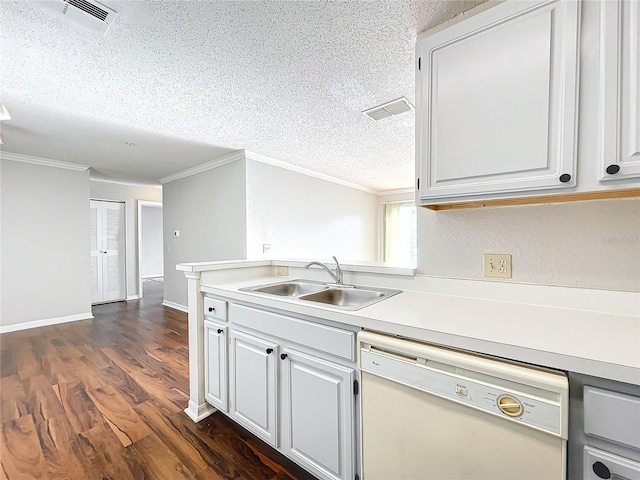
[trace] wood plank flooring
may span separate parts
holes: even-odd
[[[94,319],[0,335],[0,480],[36,479],[109,480],[249,479],[264,480],[314,479],[309,474],[218,412],[195,425],[183,412],[188,402],[188,354],[186,314],[162,306],[162,282],[145,280],[145,295],[142,300],[107,304],[93,307]]]

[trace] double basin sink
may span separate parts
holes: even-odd
[[[375,287],[367,287],[321,283],[307,280],[290,280],[283,282],[239,289],[245,291],[295,299],[304,302],[313,302],[325,304],[345,310],[356,310],[388,298],[401,292],[401,290],[388,289]]]

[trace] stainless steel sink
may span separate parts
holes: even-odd
[[[292,280],[279,283],[244,288],[240,290],[256,293],[286,297],[298,303],[305,303],[310,302],[321,303],[345,310],[356,310],[398,294],[402,290],[387,289],[374,287],[346,286],[301,280]]]
[[[255,292],[264,293],[281,296],[286,296],[297,297],[303,295],[321,291],[327,288],[325,284],[318,284],[309,282],[295,281],[287,282],[252,288],[249,290]]]
[[[339,306],[359,306],[380,298],[385,296],[384,293],[377,291],[349,288],[328,288],[328,289],[315,293],[305,295],[300,297],[303,300],[311,301]]]

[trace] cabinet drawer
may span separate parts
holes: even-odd
[[[227,303],[221,300],[216,299],[205,296],[204,299],[204,316],[209,317],[215,318],[219,320],[226,321],[227,319]]]
[[[635,448],[640,449],[640,411],[640,397],[632,396],[587,386],[584,389],[584,430],[586,434],[593,435]]]
[[[324,352],[355,362],[355,333],[328,326],[243,306],[232,304],[228,307],[230,311],[230,320],[235,324],[247,327]]]

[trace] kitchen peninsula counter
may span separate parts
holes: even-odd
[[[297,279],[329,281],[327,273],[321,270],[303,269],[305,262],[265,260],[182,264],[176,266],[190,278],[190,324],[194,315],[204,315],[191,306],[191,301],[204,293],[230,301],[300,317],[339,323],[446,346],[532,364],[640,385],[640,293],[467,280],[462,280],[414,276],[412,269],[392,268],[371,264],[344,265],[345,283],[401,289],[402,293],[355,311],[342,310],[333,306],[240,290],[244,288]],[[275,275],[283,267],[288,275]]]

